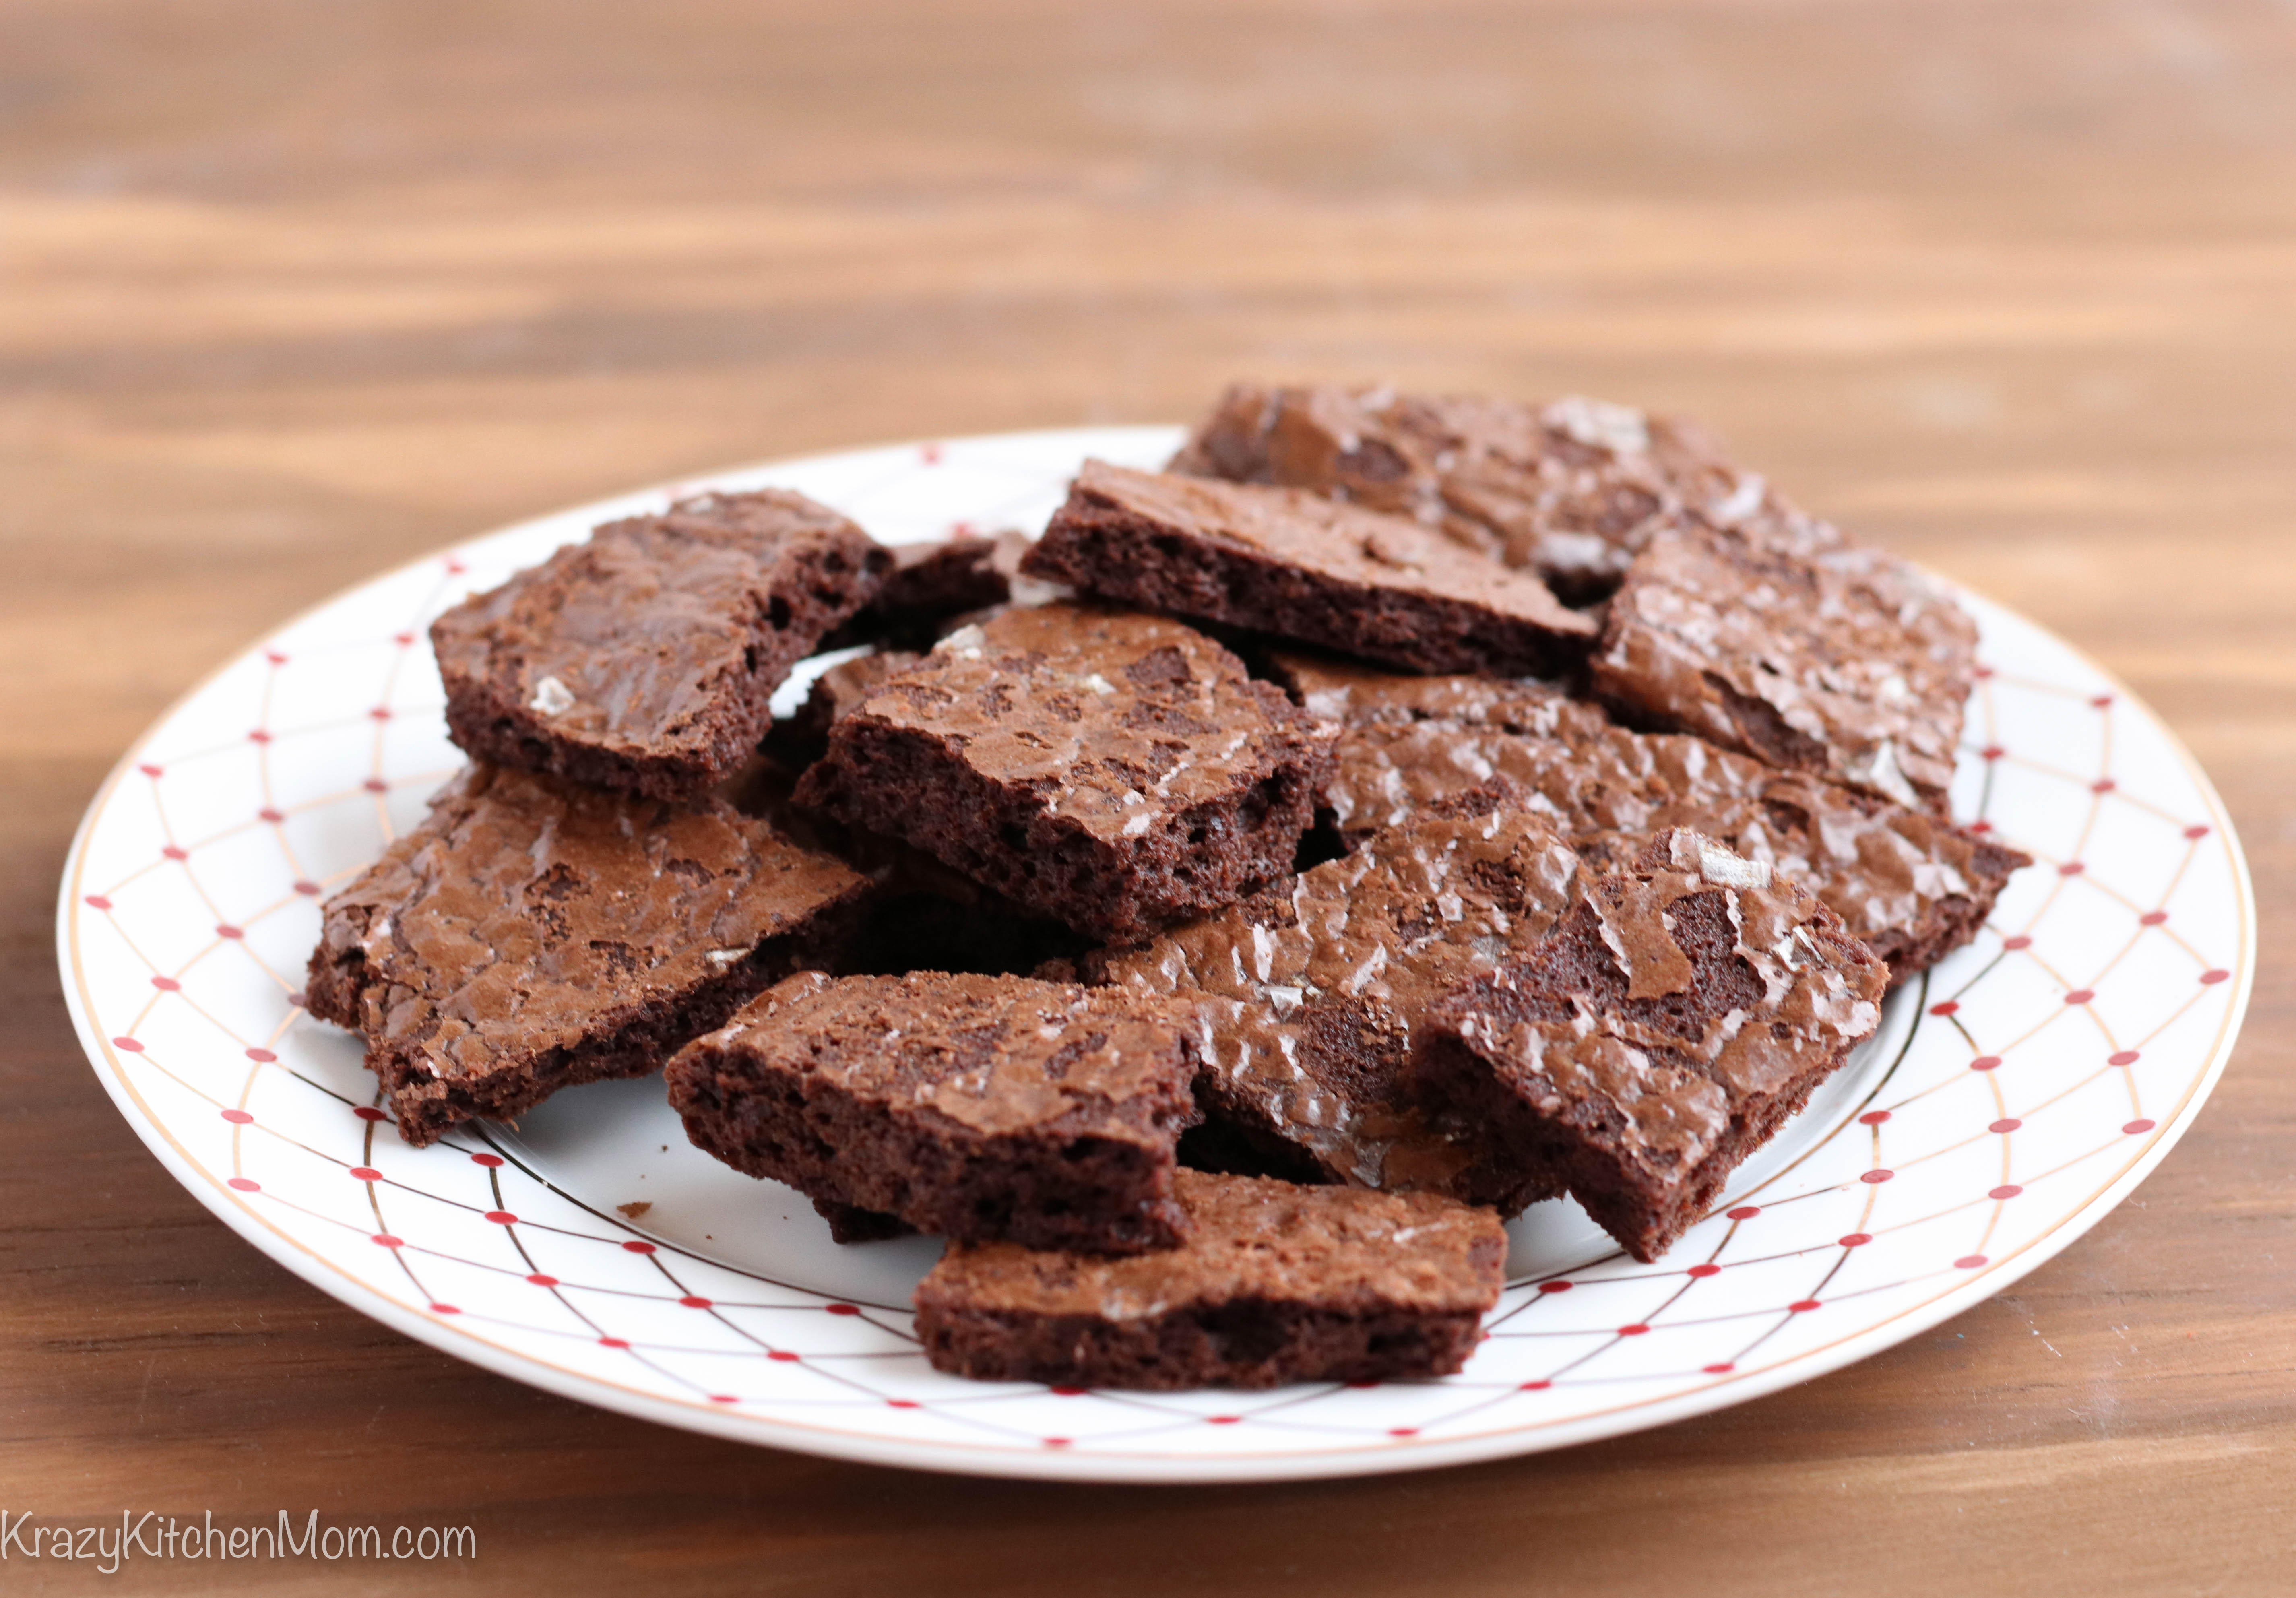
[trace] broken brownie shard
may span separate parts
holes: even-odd
[[[892,566],[868,604],[820,642],[824,651],[871,643],[908,650],[928,649],[944,625],[955,618],[1004,603],[1014,597],[1013,583],[1021,559],[1033,540],[1013,530],[986,536],[966,532],[943,540],[889,545]]]
[[[1424,1024],[1416,1069],[1423,1088],[1484,1125],[1496,1143],[1557,1169],[1571,1195],[1636,1259],[1653,1261],[1706,1212],[1731,1171],[1762,1145],[1877,1025],[1886,971],[1816,898],[1709,840],[1678,829],[1661,835],[1633,871],[1587,879],[1585,897],[1549,932],[1432,1008]]]
[[[1311,714],[1345,725],[1327,799],[1343,834],[1358,838],[1501,775],[1516,782],[1593,865],[1629,864],[1662,829],[1686,826],[1763,863],[1814,893],[1890,963],[1895,980],[1923,971],[1969,940],[1983,924],[2008,878],[2030,857],[1939,816],[1802,774],[1781,770],[1689,735],[1633,732],[1545,684],[1473,678],[1400,676],[1336,660],[1278,655],[1278,670]]]
[[[1583,657],[1598,630],[1594,619],[1567,608],[1534,575],[1513,570],[1413,521],[1296,490],[1144,472],[1088,461],[1022,570],[1125,602],[1330,647],[1412,670],[1522,674],[1558,668]]]
[[[1592,671],[1595,690],[1632,717],[1664,728],[1690,732],[1773,765],[1869,791],[1909,806],[1946,813],[1966,700],[1974,680],[1976,627],[1951,596],[1909,562],[1878,551],[1845,545],[1790,549],[1713,529],[1692,528],[1660,534],[1639,553],[1611,604]]]
[[[1690,422],[1576,396],[1542,405],[1486,397],[1410,395],[1385,388],[1275,387],[1234,384],[1168,468],[1175,472],[1298,488],[1415,520],[1511,566],[1536,570],[1574,602],[1596,597],[1616,586],[1631,560],[1656,533],[1693,516],[1711,525],[1802,536],[1823,527],[1777,496],[1760,476],[1734,468],[1713,442]]]
[[[1373,1381],[1445,1375],[1460,1370],[1480,1340],[1481,1316],[1496,1305],[1502,1285],[1506,1235],[1494,1215],[1431,1193],[1389,1194],[1347,1187],[1302,1187],[1269,1180],[1179,1170],[1175,1192],[1191,1225],[1187,1242],[1172,1251],[1112,1259],[1031,1250],[1013,1244],[954,1245],[916,1290],[917,1332],[935,1368],[970,1378],[1160,1391],[1209,1386],[1260,1389],[1298,1381]]]
[[[811,1197],[843,1238],[867,1225],[859,1211],[962,1240],[1007,1239],[1035,1247],[1122,1252],[1175,1246],[1187,1225],[1171,1194],[1177,1138],[1196,1115],[1190,1088],[1197,1067],[1182,1007],[1150,996],[1013,978],[923,973],[835,979],[808,972],[759,996],[723,1028],[687,1045],[668,1067],[670,1096],[694,1144],[745,1174],[783,1181]]]
[[[1578,857],[1546,821],[1527,812],[1522,793],[1504,781],[1418,812],[1402,825],[1374,834],[1349,856],[1321,865],[1138,949],[1103,955],[1096,973],[1124,988],[1175,995],[1194,1004],[1204,1069],[1198,1088],[1209,1111],[1288,1171],[1307,1161],[1321,1179],[1391,1190],[1430,1189],[1512,1213],[1557,1192],[1544,1165],[1511,1160],[1465,1124],[1452,1124],[1414,1102],[1405,1082],[1416,1023],[1447,992],[1545,931],[1570,905]]]
[[[311,1014],[359,1032],[405,1140],[424,1145],[468,1119],[511,1119],[564,1086],[652,1072],[686,1039],[718,1026],[744,1001],[800,966],[834,958],[857,922],[868,881],[850,868],[713,800],[693,808],[581,787],[537,774],[479,766],[456,777],[432,801],[430,815],[324,906],[323,939],[310,960],[307,997]]]
[[[885,679],[832,726],[826,755],[806,773],[796,797],[850,824],[906,840],[1026,908],[1097,938],[1130,939],[1227,902],[1250,887],[1288,872],[1329,768],[1331,734],[1270,684],[1251,682],[1236,659],[1200,633],[1166,619],[1055,604],[1009,611],[952,634],[914,667]]]
[[[705,495],[676,503],[665,513],[612,521],[493,590],[465,600],[431,625],[452,737],[473,758],[667,799],[694,799],[734,772],[769,725],[768,699],[793,665],[872,596],[892,558],[845,518],[793,492]]]

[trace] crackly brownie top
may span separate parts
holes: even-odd
[[[1686,827],[1720,840],[1735,852],[1775,866],[1833,907],[1854,935],[1872,941],[1918,925],[1947,899],[1972,897],[2024,860],[1923,809],[1907,807],[1801,774],[1779,770],[1686,734],[1648,734],[1617,726],[1598,710],[1538,683],[1396,676],[1343,663],[1284,654],[1277,663],[1311,712],[1347,724],[1326,799],[1348,832],[1397,824],[1420,809],[1502,776],[1514,781],[1593,864],[1626,865],[1664,828]]]
[[[1506,1237],[1493,1213],[1431,1193],[1391,1194],[1341,1186],[1303,1187],[1271,1179],[1214,1175],[1183,1168],[1175,1173],[1176,1196],[1192,1218],[1191,1236],[1177,1250],[1115,1258],[1029,1250],[1005,1243],[953,1245],[920,1291],[972,1309],[1130,1321],[1242,1299],[1356,1307],[1394,1307],[1435,1314],[1478,1313],[1495,1304],[1502,1282]]]
[[[1542,940],[1458,991],[1429,1015],[1429,1030],[1452,1032],[1535,1098],[1606,1102],[1618,1111],[1617,1147],[1638,1163],[1682,1171],[1711,1153],[1727,1132],[1734,1105],[1751,1096],[1779,1094],[1876,1028],[1886,971],[1821,904],[1771,872],[1692,832],[1672,829],[1655,840],[1633,871],[1585,878],[1585,897]]]
[[[1375,834],[1351,855],[1321,865],[1141,948],[1108,955],[1100,969],[1111,983],[1195,999],[1205,1068],[1329,1166],[1369,1186],[1439,1183],[1472,1161],[1472,1149],[1431,1129],[1400,1098],[1393,1075],[1408,1053],[1414,1019],[1449,990],[1544,932],[1570,904],[1578,857],[1546,821],[1524,810],[1520,791],[1505,783],[1418,813],[1406,824]]]
[[[1597,629],[1591,619],[1566,608],[1537,577],[1507,570],[1406,518],[1370,511],[1301,489],[1234,483],[1207,478],[1147,472],[1087,460],[1060,516],[1088,520],[1111,516],[1137,518],[1218,548],[1271,560],[1333,581],[1459,602],[1529,621],[1554,634],[1591,637]]]
[[[807,712],[825,727],[857,708],[888,679],[914,667],[922,657],[914,651],[882,649],[831,665],[814,683],[807,703]]]
[[[380,1004],[384,1046],[410,1053],[440,1078],[480,1077],[504,1063],[596,1036],[603,1019],[682,996],[739,963],[761,940],[798,930],[816,913],[860,889],[864,879],[835,858],[798,846],[720,803],[692,809],[505,768],[470,767],[434,797],[430,815],[325,907],[323,952],[335,960],[359,960],[367,1000]]]
[[[1594,673],[1602,692],[1783,766],[1808,769],[1911,805],[1937,805],[1952,780],[1964,706],[1974,675],[1975,625],[1950,596],[1909,562],[1878,551],[1845,546],[1805,556],[1774,554],[1731,535],[1693,529],[1654,538],[1612,600]]]
[[[1441,719],[1514,734],[1578,742],[1601,736],[1615,725],[1599,707],[1570,698],[1559,688],[1541,681],[1464,675],[1407,676],[1335,656],[1279,649],[1268,657],[1275,674],[1309,713],[1322,720],[1354,725],[1405,725],[1429,719]]]
[[[1236,386],[1233,386],[1170,464],[1173,471],[1303,488],[1439,527],[1463,545],[1587,588],[1613,586],[1652,535],[1687,516],[1813,548],[1839,536],[1780,498],[1759,475],[1736,470],[1710,439],[1690,423],[1581,397],[1538,405],[1484,397],[1414,396],[1382,388]]]
[[[974,772],[996,783],[1033,791],[1044,807],[1109,842],[1135,838],[1193,806],[1230,798],[1308,742],[1322,745],[1330,736],[1272,685],[1250,681],[1234,656],[1199,632],[1163,618],[1056,603],[1006,611],[950,634],[914,667],[884,680],[840,725],[916,733],[947,743]]]
[[[1095,1132],[1137,1138],[1141,1110],[1176,1133],[1178,1117],[1189,1113],[1194,1056],[1185,1042],[1185,1010],[1151,996],[1002,976],[922,973],[836,979],[803,972],[763,993],[695,1046],[750,1054],[763,1067],[830,1078],[855,1096],[937,1113],[982,1134],[1001,1135],[1057,1125],[1062,1137]],[[1136,1110],[1129,1119],[1114,1119],[1127,1106]]]
[[[637,749],[709,740],[707,719],[730,689],[745,684],[757,638],[790,620],[790,596],[816,567],[831,574],[890,566],[891,558],[844,517],[794,492],[706,495],[676,503],[665,513],[612,521],[493,590],[473,596],[438,619],[431,633],[444,672],[497,682],[561,735]]]

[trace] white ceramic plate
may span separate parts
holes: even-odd
[[[2093,664],[2031,624],[1975,598],[1987,673],[1972,701],[1955,806],[2032,855],[1979,940],[1892,997],[1882,1033],[1733,1184],[1723,1206],[1655,1266],[1622,1258],[1573,1206],[1544,1204],[1514,1225],[1510,1288],[1464,1373],[1441,1381],[1151,1396],[972,1383],[936,1374],[917,1354],[906,1303],[938,1245],[917,1240],[840,1249],[797,1194],[730,1173],[687,1145],[655,1079],[566,1092],[512,1132],[472,1127],[418,1152],[391,1133],[355,1041],[295,1008],[322,897],[372,859],[456,766],[424,630],[432,615],[611,517],[657,508],[696,482],[639,493],[506,529],[363,585],[308,614],[217,672],[141,739],[97,794],[70,857],[59,911],[60,963],[75,1020],[95,1070],[136,1132],[193,1193],[256,1246],[326,1291],[409,1335],[518,1380],[631,1414],[762,1444],[905,1465],[995,1474],[1135,1480],[1285,1479],[1429,1466],[1558,1446],[1713,1410],[1827,1372],[1898,1342],[2001,1290],[2071,1242],[2130,1192],[2193,1119],[2227,1055],[2250,989],[2255,916],[2237,840],[2206,778],[2151,713]],[[723,473],[706,487],[793,487],[836,506],[890,542],[1042,522],[1084,456],[1151,466],[1175,447],[1175,429],[1028,433],[862,451]]]

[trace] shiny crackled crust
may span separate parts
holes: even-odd
[[[509,1119],[575,1082],[648,1074],[689,1037],[719,1025],[740,1004],[800,965],[832,958],[855,930],[869,883],[860,873],[714,801],[695,809],[582,787],[536,774],[479,766],[456,777],[432,801],[430,815],[324,906],[322,940],[310,959],[306,1000],[311,1014],[358,1032],[406,1142],[422,1146],[469,1119]]]
[[[1652,1262],[1704,1214],[1732,1170],[1768,1139],[1878,1024],[1885,968],[1821,903],[1767,871],[1689,832],[1667,832],[1632,871],[1589,879],[1585,897],[1544,937],[1433,1008],[1426,1020],[1417,1069],[1423,1089],[1484,1123],[1501,1144],[1557,1168],[1572,1196],[1636,1258]]]
[[[1520,674],[1559,668],[1583,657],[1598,631],[1594,620],[1564,606],[1536,576],[1512,570],[1404,518],[1367,511],[1299,490],[1138,471],[1088,461],[1021,570],[1123,602],[1330,647],[1414,670]]]
[[[1658,535],[1637,557],[1608,609],[1603,640],[1589,666],[1595,692],[1642,724],[1691,733],[1776,766],[1857,788],[1944,815],[1967,698],[1974,681],[1976,627],[1955,600],[1908,562],[1879,551],[1844,545],[1808,551],[1769,547],[1732,532],[1691,528]]]
[[[1434,1190],[1511,1215],[1558,1191],[1546,1167],[1512,1160],[1469,1124],[1456,1124],[1416,1104],[1405,1086],[1415,1025],[1448,992],[1545,931],[1570,904],[1578,858],[1546,821],[1527,812],[1522,792],[1503,781],[1421,811],[1402,825],[1374,834],[1348,857],[1325,863],[1137,949],[1108,953],[1092,964],[1098,978],[1136,991],[1176,995],[1193,1005],[1204,1074],[1198,1087],[1210,1114],[1275,1168],[1292,1171],[1304,1160],[1316,1178],[1392,1191]]]
[[[768,491],[704,496],[680,502],[664,514],[620,520],[439,617],[431,628],[452,737],[472,758],[666,799],[696,799],[742,764],[769,725],[768,699],[793,666],[872,597],[892,559],[849,520],[799,494]]]
[[[1279,675],[1311,714],[1346,725],[1327,800],[1343,833],[1357,838],[1501,774],[1521,784],[1594,865],[1629,864],[1660,830],[1681,825],[1716,838],[1735,852],[1774,865],[1841,914],[1849,931],[1876,949],[1898,980],[1925,969],[1976,935],[2009,877],[2030,858],[1930,813],[1756,760],[1689,735],[1636,733],[1546,684],[1466,677],[1404,677],[1344,661],[1292,654],[1275,657]]]
[[[1116,1253],[1175,1247],[1188,1224],[1171,1195],[1177,1140],[1196,1114],[1190,1088],[1197,1066],[1183,1007],[1148,996],[1014,978],[931,973],[835,979],[807,972],[760,995],[723,1027],[685,1046],[666,1068],[670,1096],[696,1146],[747,1175],[782,1181],[808,1195],[844,1235],[868,1225],[855,1210],[951,1238]]]
[[[1488,397],[1412,395],[1384,388],[1232,386],[1169,464],[1170,471],[1303,488],[1436,527],[1465,546],[1538,572],[1574,603],[1609,593],[1653,534],[1689,519],[1803,542],[1833,533],[1778,496],[1759,475],[1737,470],[1694,424],[1582,397],[1535,405]]]
[[[1344,1187],[1315,1187],[1180,1170],[1175,1191],[1191,1222],[1190,1240],[1177,1250],[1115,1259],[1029,1250],[1008,1244],[953,1246],[916,1290],[917,1334],[935,1368],[970,1378],[1152,1390],[1216,1387],[1261,1389],[1308,1381],[1373,1381],[1444,1375],[1459,1370],[1480,1338],[1480,1317],[1496,1305],[1502,1284],[1506,1236],[1494,1215],[1428,1193],[1396,1195]]]
[[[797,798],[851,824],[906,840],[1027,908],[1097,938],[1139,938],[1289,871],[1330,767],[1331,732],[1299,711],[1277,688],[1249,680],[1234,657],[1193,629],[1160,618],[1060,604],[1008,611],[952,635],[911,668],[887,679],[833,726],[826,755],[805,774]]]

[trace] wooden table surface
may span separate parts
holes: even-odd
[[[2296,1545],[2296,12],[2274,4],[1500,3],[977,4],[8,0],[0,19],[0,635],[10,694],[1,723],[0,1509],[68,1519],[138,1509],[474,1525],[480,1557],[403,1578],[447,1588],[1275,1594],[2284,1592]],[[793,451],[1002,427],[1183,419],[1241,373],[1358,377],[1537,397],[1573,389],[1699,413],[1807,504],[2038,617],[2125,676],[2185,737],[2223,790],[2250,850],[2266,925],[2254,1011],[2217,1097],[2154,1177],[2084,1241],[1993,1301],[1860,1366],[1709,1418],[1567,1453],[1384,1480],[1193,1489],[1083,1488],[925,1477],[730,1446],[605,1414],[498,1379],[385,1331],[258,1257],[173,1184],[114,1113],[71,1037],[52,962],[54,886],[74,822],[117,752],[182,689],[266,627],[360,576],[500,522],[655,479]],[[129,1567],[123,1586],[246,1590],[393,1586],[393,1569],[297,1565]],[[79,1590],[96,1575],[16,1556],[0,1586]]]

